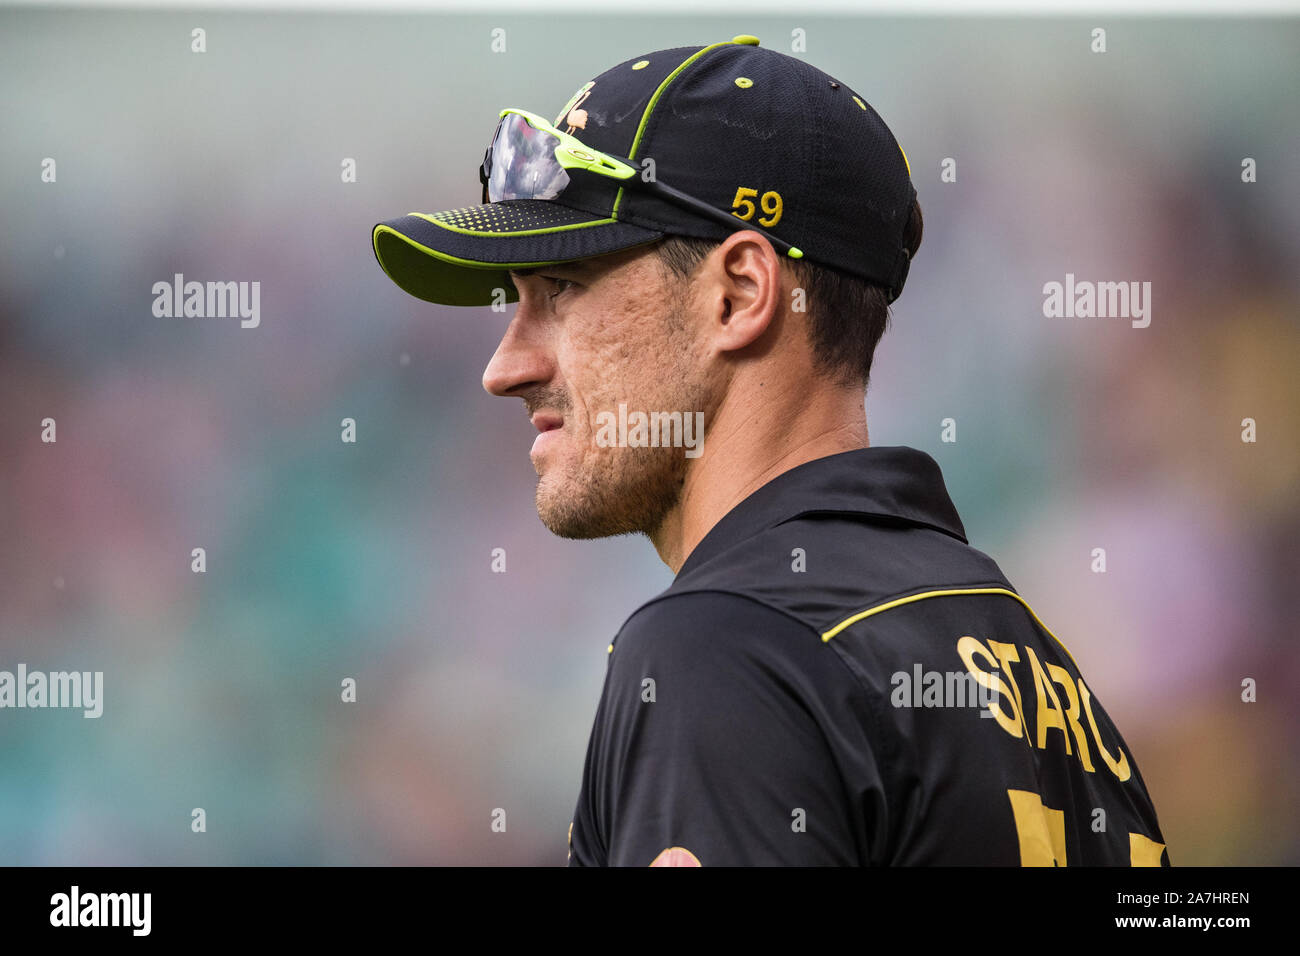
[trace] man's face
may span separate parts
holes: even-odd
[[[632,412],[704,412],[706,425],[712,409],[686,287],[664,274],[656,254],[646,247],[560,266],[542,267],[513,277],[521,299],[505,335],[483,375],[484,388],[494,395],[520,397],[539,432],[530,454],[539,478],[536,501],[540,518],[553,533],[573,539],[655,531],[679,499],[688,461],[682,447],[623,447],[609,440],[621,403]]]

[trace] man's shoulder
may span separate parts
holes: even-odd
[[[804,624],[761,602],[726,592],[667,593],[647,603],[630,617],[611,646],[610,664],[589,747],[574,847],[589,847],[578,857],[619,865],[646,865],[669,847],[687,847],[703,864],[848,864],[865,859],[883,818],[868,814],[859,800],[876,805],[881,785],[873,756],[868,709],[861,687],[840,657]],[[790,822],[805,816],[816,823],[807,836]]]

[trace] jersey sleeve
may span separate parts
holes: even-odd
[[[579,812],[586,858],[613,865],[851,865],[869,861],[885,838],[884,799],[869,729],[873,720],[869,703],[841,661],[812,629],[783,613],[745,597],[718,591],[667,596],[641,609],[626,624],[615,642],[589,747]]]

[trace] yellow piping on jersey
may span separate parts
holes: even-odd
[[[930,591],[892,600],[872,608],[854,614],[822,634],[822,642],[828,642],[846,628],[863,619],[893,608],[925,599],[944,596],[963,595],[997,594],[1011,597],[1024,606],[1041,628],[1049,634],[1064,651],[1078,670],[1078,665],[1068,649],[1042,621],[1024,599],[1013,591],[1003,588],[973,588]]]

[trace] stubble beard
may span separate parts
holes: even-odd
[[[536,498],[538,513],[545,526],[557,536],[573,539],[592,539],[627,534],[644,533],[652,536],[679,502],[686,473],[687,460],[682,448],[637,448],[614,447],[603,449],[595,461],[585,459],[575,474],[566,474],[553,483],[549,475],[539,481]]]

